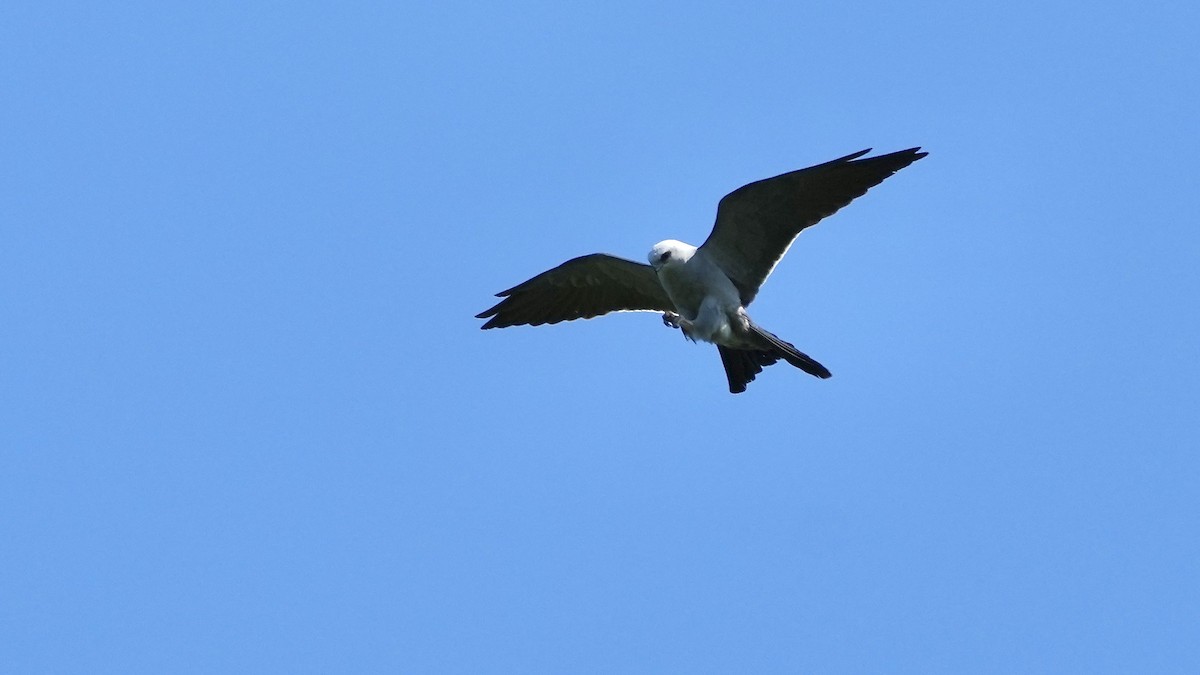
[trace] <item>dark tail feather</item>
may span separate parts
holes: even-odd
[[[766,351],[742,350],[734,349],[718,345],[718,350],[727,375],[730,393],[740,393],[745,391],[747,383],[753,381],[758,373],[762,372],[763,368],[777,362],[780,357]]]
[[[773,354],[809,374],[824,379],[831,377],[831,372],[822,365],[810,357],[796,349],[794,345],[784,341],[768,331],[751,322],[750,327],[751,333],[763,340],[769,345]]]

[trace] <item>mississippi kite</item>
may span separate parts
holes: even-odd
[[[599,253],[577,257],[496,295],[503,300],[476,317],[488,320],[481,328],[552,324],[566,320],[587,319],[615,311],[645,311],[661,313],[665,324],[682,330],[684,337],[716,344],[726,373],[730,392],[739,394],[765,367],[782,360],[818,378],[832,376],[824,366],[752,321],[745,310],[800,232],[839,210],[880,182],[927,154],[917,147],[885,155],[861,159],[868,149],[825,163],[744,185],[719,200],[715,225],[707,240],[698,248],[672,239],[655,244],[648,256],[649,265]]]

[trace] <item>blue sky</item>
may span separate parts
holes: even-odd
[[[689,672],[1196,672],[1200,667],[1200,458],[1200,200],[1196,180],[1200,11],[1194,3],[1117,2],[1096,6],[1054,1],[992,4],[434,3],[7,3],[0,11],[0,293],[5,327],[0,333],[0,670],[7,672]],[[800,238],[753,306],[754,317],[834,371],[825,382],[779,364],[731,397],[714,348],[688,343],[649,314],[483,333],[476,318],[497,292],[573,256],[598,250],[640,260],[659,239],[704,240],[720,196],[744,183],[870,147],[882,153],[920,144],[931,154]]]

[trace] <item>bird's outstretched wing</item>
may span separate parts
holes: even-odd
[[[643,311],[666,312],[676,310],[650,266],[605,254],[592,254],[575,258],[498,294],[504,300],[476,316],[481,319],[490,318],[482,329],[498,328],[526,324],[533,325],[552,324],[567,320],[586,319],[616,311]]]
[[[896,172],[926,155],[919,147],[860,160],[870,149],[865,150],[822,164],[751,183],[731,192],[720,200],[713,232],[700,248],[722,268],[738,288],[743,305],[748,305],[754,298],[762,284],[802,230],[831,215]]]

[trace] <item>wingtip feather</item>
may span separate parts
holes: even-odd
[[[854,160],[871,152],[874,148],[865,148],[867,149],[852,153],[844,157],[833,160],[826,164],[833,164],[847,162]]]

